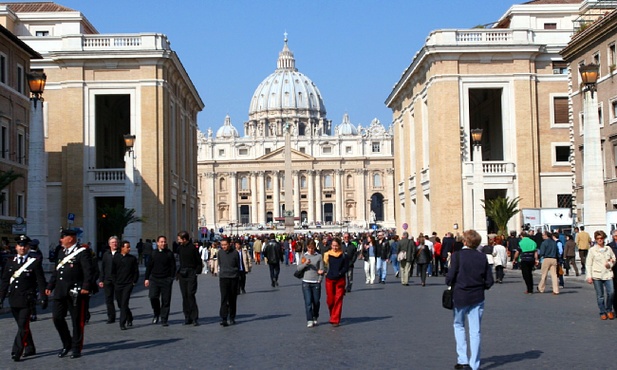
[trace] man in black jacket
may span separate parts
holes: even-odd
[[[77,243],[76,230],[64,229],[61,232],[61,241],[63,248],[58,254],[57,263],[45,292],[49,296],[53,292],[54,307],[52,311],[53,321],[62,341],[63,346],[57,357],[64,357],[72,350],[71,358],[80,358],[83,346],[85,318],[85,298],[91,291],[92,259],[86,248],[80,247]],[[71,336],[66,320],[67,312],[70,312],[73,330]]]
[[[276,240],[274,233],[271,233],[268,241],[265,245],[263,251],[264,256],[267,258],[267,262],[270,270],[271,286],[273,287],[278,286],[278,278],[280,271],[280,263],[283,259],[281,246]]]
[[[353,283],[353,277],[354,263],[356,262],[358,250],[356,242],[351,240],[350,234],[347,232],[343,235],[342,248],[343,252],[347,257],[349,264],[348,269],[346,275],[347,281],[346,288],[346,292],[351,292]]]
[[[154,315],[152,323],[157,324],[160,318],[162,326],[168,326],[168,320],[170,309],[173,282],[176,272],[176,264],[173,252],[168,249],[167,240],[165,236],[159,236],[157,239],[157,249],[152,255],[150,262],[146,267],[144,286],[149,288],[149,297]]]
[[[115,285],[115,294],[120,310],[120,326],[121,330],[127,330],[126,326],[132,327],[133,316],[129,306],[130,297],[131,293],[139,278],[139,270],[137,258],[130,253],[130,242],[124,240],[119,254],[117,252],[113,259],[113,264],[112,273]]]
[[[106,307],[107,309],[107,318],[108,316],[107,324],[111,324],[115,322],[116,318],[116,310],[114,300],[115,285],[112,273],[113,259],[117,252],[120,240],[116,235],[109,238],[108,243],[110,249],[104,253],[102,257],[101,276],[99,283],[98,282],[99,287],[104,289]]]
[[[36,303],[37,287],[41,293],[42,306],[46,306],[47,298],[44,294],[46,283],[42,263],[42,258],[36,258],[28,255],[30,238],[24,235],[18,238],[15,257],[7,261],[4,269],[0,286],[0,308],[2,308],[4,298],[8,295],[12,313],[17,324],[18,328],[11,352],[13,361],[20,361],[21,357],[33,356],[36,352],[30,329],[30,321],[32,309]]]
[[[220,309],[219,314],[221,318],[221,326],[235,325],[237,297],[238,282],[240,266],[240,254],[231,245],[229,238],[226,238],[221,241],[221,249],[218,254],[218,260],[220,269],[219,274],[219,283],[221,298]]]
[[[379,283],[385,284],[387,272],[387,265],[390,253],[390,247],[388,242],[385,236],[384,231],[378,231],[377,238],[375,247],[376,265],[376,272],[379,278]]]
[[[177,236],[179,260],[180,264],[177,276],[179,280],[179,284],[182,296],[183,306],[183,311],[185,318],[184,325],[188,325],[199,326],[198,322],[199,312],[196,300],[197,282],[197,277],[203,270],[202,260],[199,254],[199,250],[191,243],[189,235],[187,231],[180,231]]]

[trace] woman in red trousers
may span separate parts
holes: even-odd
[[[331,249],[326,252],[323,257],[324,264],[327,271],[326,276],[326,283],[325,283],[327,302],[330,314],[330,324],[333,326],[339,326],[341,317],[343,298],[345,293],[346,275],[349,265],[348,257],[343,252],[341,246],[341,239],[335,238],[331,244]]]

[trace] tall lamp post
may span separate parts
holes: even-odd
[[[481,144],[483,131],[482,129],[477,128],[471,130],[471,134],[473,145],[473,206],[474,210],[473,215],[473,227],[482,237],[482,241],[484,244],[487,240],[486,213],[482,203],[485,197],[484,194],[484,181],[482,157],[482,148]]]
[[[599,120],[597,96],[594,96],[598,77],[599,67],[597,64],[580,65],[579,70],[584,87],[584,125],[583,130],[584,136],[583,167],[583,193],[584,205],[583,220],[585,225],[588,230],[603,230],[606,226],[606,214],[603,166],[601,145],[600,124]]]
[[[46,82],[46,74],[40,71],[32,71],[27,76],[30,92],[30,111],[29,134],[27,200],[26,208],[27,210],[27,232],[30,238],[39,240],[41,251],[44,255],[48,255],[48,251],[43,248],[50,248],[48,235],[47,212],[47,159],[45,151],[43,104],[44,100],[42,96]]]
[[[127,209],[136,209],[135,174],[135,155],[134,148],[136,137],[135,135],[125,134],[123,137],[125,145],[125,192],[124,207]],[[123,236],[124,239],[130,241],[133,246],[136,239],[136,231],[135,229],[136,223],[126,226]]]

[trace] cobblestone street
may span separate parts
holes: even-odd
[[[390,274],[386,285],[365,285],[361,262],[355,269],[356,283],[352,292],[345,297],[341,327],[334,328],[329,325],[325,294],[322,290],[320,326],[306,329],[300,281],[293,277],[294,266],[281,267],[280,287],[271,289],[267,265],[256,265],[247,280],[247,294],[239,296],[237,324],[226,328],[219,326],[218,310],[219,304],[218,279],[208,275],[199,276],[200,327],[184,327],[179,288],[175,283],[169,328],[151,324],[151,311],[142,277],[130,303],[135,317],[133,328],[121,332],[117,324],[107,325],[102,293],[97,294],[92,301],[92,320],[86,327],[83,357],[79,359],[57,358],[60,341],[52,323],[49,309],[42,313],[32,327],[38,354],[19,363],[10,361],[10,350],[16,327],[6,308],[0,318],[0,330],[3,334],[0,355],[0,369],[158,369],[167,368],[184,369],[275,368],[292,369],[338,368],[375,369],[451,369],[456,362],[451,312],[441,308],[441,295],[444,285],[444,278],[428,278],[426,287],[420,287],[418,278],[413,278],[411,286],[404,287]],[[614,369],[613,352],[617,321],[600,321],[593,288],[580,277],[566,277],[566,286],[557,297],[549,293],[526,295],[520,272],[508,270],[503,284],[498,284],[488,291],[483,322],[482,369],[556,369]],[[535,283],[540,279],[536,271]]]

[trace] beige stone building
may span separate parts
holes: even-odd
[[[537,0],[513,6],[490,28],[436,30],[430,33],[424,46],[417,52],[386,100],[386,104],[393,112],[395,159],[395,175],[397,187],[396,208],[397,224],[408,223],[412,233],[437,231],[440,235],[448,231],[458,231],[483,224],[480,200],[499,196],[520,197],[519,208],[570,207],[572,191],[571,169],[569,160],[568,87],[567,68],[559,53],[573,34],[573,21],[578,15],[580,1]],[[482,161],[474,171],[471,129],[484,129],[481,144]],[[510,220],[509,229],[520,229],[520,217]]]
[[[4,173],[8,171],[12,171],[21,176],[3,189],[0,189],[3,199],[0,203],[0,237],[6,237],[12,242],[16,234],[23,234],[22,227],[26,224],[21,222],[28,215],[25,208],[27,195],[28,151],[28,141],[30,118],[30,110],[29,89],[26,76],[30,71],[31,58],[42,58],[39,54],[18,38],[6,28],[0,25],[0,171]]]
[[[47,86],[45,90],[45,133],[49,167],[47,178],[49,233],[52,244],[61,226],[76,227],[82,229],[81,240],[105,245],[108,237],[101,226],[101,207],[108,205],[123,205],[136,210],[136,215],[144,217],[146,222],[134,224],[125,229],[124,237],[134,242],[139,238],[153,238],[161,234],[173,237],[182,228],[196,235],[197,203],[196,143],[197,113],[203,109],[203,103],[181,62],[165,35],[153,33],[127,34],[100,34],[81,12],[52,3],[8,3],[0,6],[1,22],[44,57],[33,64],[33,68],[44,69],[47,75]],[[136,137],[133,151],[126,152],[123,137],[126,133]],[[72,223],[68,219],[69,214],[75,215]]]
[[[302,223],[314,227],[318,224],[364,228],[373,223],[386,227],[394,227],[394,177],[391,133],[376,118],[367,126],[354,125],[346,113],[340,124],[335,125],[327,118],[324,100],[316,85],[295,67],[295,59],[285,40],[284,48],[279,54],[276,70],[257,87],[250,101],[248,121],[243,123],[244,133],[240,135],[228,116],[217,132],[198,133],[198,167],[200,207],[200,226],[217,229],[227,227],[230,223],[244,225],[264,225],[278,221],[284,216],[286,196],[292,196],[293,212],[298,227]],[[285,194],[285,137],[289,124],[292,167],[292,195]]]
[[[605,212],[617,209],[617,87],[616,82],[617,48],[617,13],[614,2],[586,2],[575,24],[577,31],[566,48],[562,51],[563,59],[569,62],[571,78],[570,92],[573,160],[575,172],[575,206],[577,218],[580,223],[589,224],[589,212],[598,213],[599,221],[594,223],[605,224]],[[595,64],[599,66],[599,73],[594,100],[597,107],[598,117],[585,117],[585,99],[580,72],[580,65]],[[599,201],[599,209],[585,210],[585,180],[591,176],[597,176],[602,180],[599,191],[603,193]],[[586,124],[599,126],[599,140],[600,149],[597,157],[584,159],[586,128]],[[597,174],[591,174],[589,163],[600,165]],[[606,232],[614,228],[617,221],[609,220]]]

